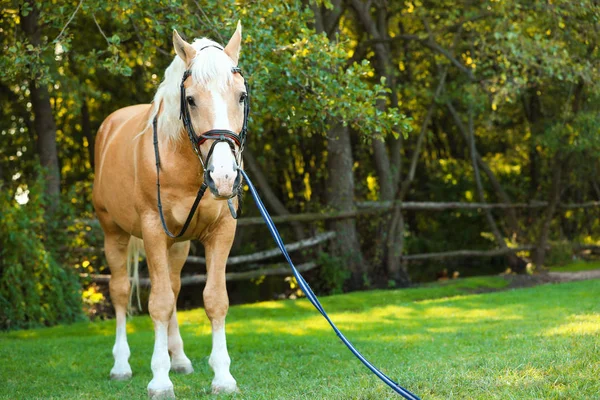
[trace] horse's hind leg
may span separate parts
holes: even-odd
[[[126,331],[126,317],[127,307],[129,300],[130,283],[127,268],[127,252],[130,235],[116,227],[109,229],[105,228],[105,253],[111,273],[111,277],[109,285],[111,300],[115,309],[116,317],[116,338],[113,350],[113,354],[115,362],[110,374],[111,379],[118,380],[125,380],[131,378],[132,371],[128,361],[130,354],[130,350],[127,342]]]
[[[169,250],[169,264],[172,290],[175,297],[175,305],[168,329],[168,348],[171,355],[171,371],[186,374],[192,373],[194,370],[191,362],[184,352],[183,343],[180,333],[177,319],[176,306],[177,299],[180,291],[181,285],[180,274],[188,255],[190,247],[190,241],[174,244]]]

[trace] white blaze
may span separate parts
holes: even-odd
[[[231,130],[231,127],[229,123],[228,113],[228,109],[226,101],[225,101],[219,88],[213,87],[211,89],[211,94],[213,102],[213,108],[214,116],[213,129],[224,129]]]
[[[211,176],[220,195],[225,196],[232,194],[234,181],[237,175],[235,168],[235,159],[228,143],[224,142],[220,142],[215,145],[210,161],[210,166],[214,167]],[[211,92],[213,104],[214,119],[213,124],[213,129],[219,129],[232,130],[229,120],[227,104],[221,92],[218,88],[212,88]]]

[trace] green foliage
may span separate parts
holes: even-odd
[[[337,294],[342,293],[344,284],[350,277],[350,273],[344,264],[342,258],[333,256],[325,252],[321,252],[318,257],[317,262],[319,266],[318,275],[313,285],[319,294]]]
[[[545,264],[549,266],[563,266],[573,261],[573,250],[571,245],[568,241],[564,240],[558,241],[559,240],[550,242],[550,250],[546,254],[545,260]]]
[[[225,44],[240,19],[244,28],[240,64],[251,86],[252,106],[248,147],[256,157],[274,192],[291,213],[322,211],[327,197],[326,178],[337,171],[328,171],[325,132],[338,121],[351,126],[356,200],[380,200],[382,184],[378,162],[383,156],[400,160],[391,170],[405,179],[416,144],[416,135],[407,135],[411,130],[419,131],[431,103],[436,105],[426,130],[414,180],[406,201],[477,201],[468,147],[444,103],[451,100],[466,126],[468,113],[472,113],[477,149],[513,202],[547,201],[553,160],[564,162],[562,202],[583,202],[598,199],[600,159],[600,47],[597,35],[598,2],[561,0],[514,0],[464,3],[456,0],[371,2],[370,13],[384,39],[375,41],[350,1],[342,1],[342,13],[325,35],[317,33],[316,6],[334,12],[332,1],[298,2],[255,1],[234,3],[162,0],[34,2],[39,12],[40,43],[32,43],[22,28],[22,17],[34,11],[28,3],[7,0],[0,12],[0,45],[3,51],[0,61],[0,176],[6,190],[34,190],[37,143],[30,93],[33,82],[48,88],[56,127],[63,198],[62,221],[47,221],[57,233],[47,238],[46,249],[60,249],[60,263],[82,272],[97,272],[102,266],[102,255],[77,252],[81,248],[102,248],[99,227],[83,222],[94,217],[90,208],[94,135],[104,118],[118,108],[150,101],[174,55],[171,42],[172,28],[191,39],[205,35]],[[405,253],[496,247],[482,213],[458,210],[436,213],[406,211]],[[386,216],[358,224],[362,249],[373,269],[365,281],[382,282],[383,242]],[[597,211],[554,220],[550,237],[557,241],[563,231],[568,240],[598,241],[600,226]],[[505,238],[517,244],[536,243],[541,212],[517,210],[521,233],[515,240],[503,212],[493,212]],[[380,75],[375,45],[383,43],[391,61],[385,76]],[[490,181],[483,175],[486,201],[501,201]],[[373,139],[385,141],[387,153],[374,156]],[[443,70],[447,71],[445,88],[436,99],[435,90]],[[243,248],[265,248],[263,235],[249,235],[256,241]],[[413,264],[413,277],[431,277],[420,265]],[[335,291],[336,272],[329,281]],[[401,139],[401,146],[392,147],[395,138]],[[68,229],[58,224],[68,220]],[[256,211],[247,206],[248,216]]]
[[[77,277],[71,269],[62,267],[48,249],[49,235],[44,229],[44,201],[39,195],[42,191],[43,180],[38,180],[30,192],[30,200],[26,206],[15,204],[12,191],[3,191],[0,197],[0,241],[2,245],[0,249],[0,329],[9,329],[28,328],[74,322],[83,318],[81,303],[81,288]]]
[[[596,261],[591,262],[585,261],[576,261],[560,266],[550,266],[550,270],[554,272],[574,272],[596,270],[600,270],[600,262]]]

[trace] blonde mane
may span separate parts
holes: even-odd
[[[162,111],[158,119],[158,135],[160,140],[165,140],[172,143],[176,143],[186,136],[181,134],[183,126],[180,118],[180,84],[187,65],[177,54],[169,67],[165,71],[164,79],[160,85],[153,99],[152,110],[148,123],[150,127],[162,104]],[[234,65],[230,57],[224,52],[219,44],[207,38],[195,39],[192,45],[197,52],[190,66],[191,78],[198,84],[203,86],[214,85],[222,90],[226,89],[234,79],[231,71]]]

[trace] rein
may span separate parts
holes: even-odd
[[[242,128],[239,134],[229,130],[219,129],[213,129],[199,135],[195,133],[186,101],[185,81],[191,76],[191,69],[184,72],[180,86],[180,118],[188,135],[190,141],[204,171],[204,180],[198,191],[197,195],[180,232],[175,234],[168,229],[163,211],[160,190],[160,157],[158,143],[157,123],[158,113],[153,120],[153,139],[157,178],[157,205],[162,226],[165,233],[172,238],[178,238],[184,235],[190,224],[202,198],[208,186],[206,182],[210,171],[205,167],[209,162],[216,144],[224,142],[229,145],[236,161],[236,168],[241,172],[242,153],[244,149],[247,133],[249,110],[249,85],[244,81],[246,92],[244,100],[244,116]],[[233,205],[231,198],[227,200],[229,210],[233,218],[237,220],[242,211],[241,184],[238,189],[238,206],[236,211]],[[205,160],[201,157],[200,145],[208,140],[214,140]],[[232,67],[231,73],[238,73],[243,76],[239,67]],[[213,47],[224,50],[217,46],[205,46],[198,51],[201,51],[208,47]],[[239,149],[236,154],[235,148],[236,144]]]
[[[310,302],[326,320],[340,339],[356,357],[380,379],[401,396],[408,400],[420,400],[420,398],[398,384],[378,369],[363,356],[342,333],[331,320],[314,293],[306,281],[295,267],[286,249],[282,239],[274,223],[259,196],[251,181],[243,170],[240,170],[249,188],[251,194],[274,240],[290,266],[298,284]]]

